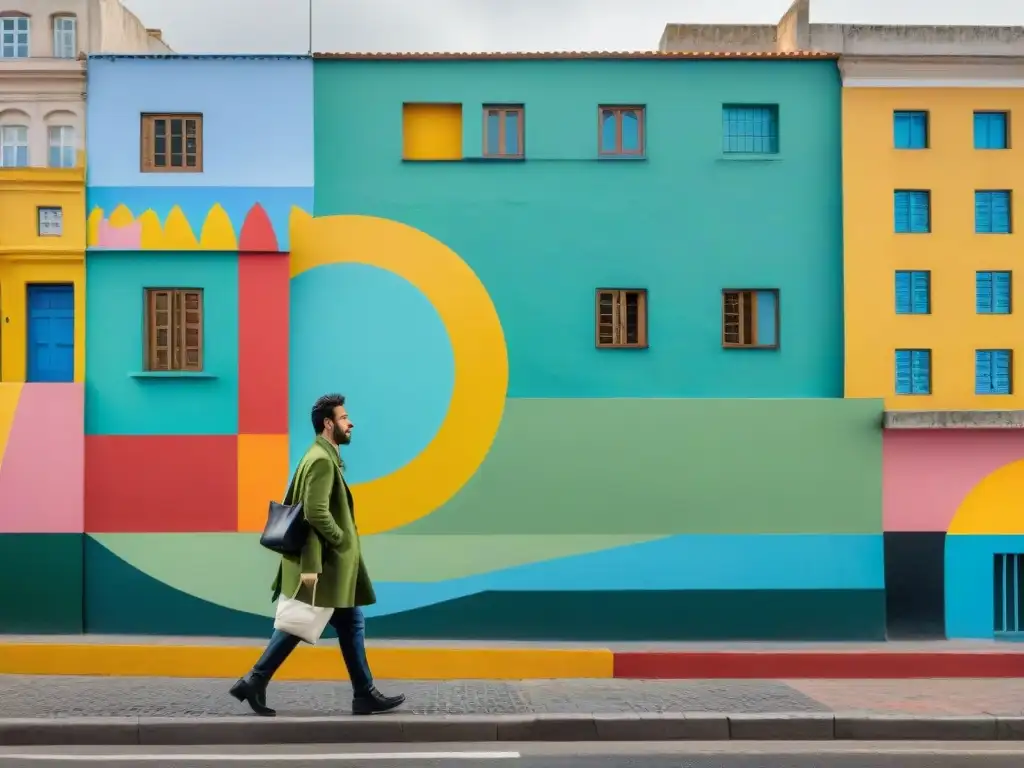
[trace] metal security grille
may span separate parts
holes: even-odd
[[[995,554],[994,559],[994,631],[996,636],[1011,636],[1015,639],[1024,639],[1024,554]]]

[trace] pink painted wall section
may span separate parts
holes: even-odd
[[[886,430],[883,436],[883,526],[885,531],[924,532],[947,531],[958,507],[974,486],[989,474],[1005,464],[1024,458],[1024,430]]]
[[[13,419],[0,460],[0,533],[83,533],[84,527],[84,385],[69,383],[0,385],[6,392],[0,396],[0,401],[7,402],[13,393],[8,387],[19,387]]]

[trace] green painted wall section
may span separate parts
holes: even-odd
[[[49,634],[83,632],[83,558],[84,536],[80,534],[2,534],[0,538],[0,633]]]
[[[483,466],[459,494],[437,512],[396,532],[400,534],[632,534],[663,535],[697,533],[877,533],[882,531],[882,401],[875,400],[510,399],[497,438]]]

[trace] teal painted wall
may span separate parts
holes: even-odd
[[[511,397],[841,397],[843,348],[840,129],[840,82],[834,61],[569,61],[439,62],[315,61],[315,215],[360,213],[400,220],[439,238],[459,254],[485,284],[500,314],[509,350]],[[402,162],[402,106],[404,102],[462,102],[465,149],[479,155],[483,103],[525,103],[526,162]],[[720,312],[722,288],[778,288],[781,293],[781,349],[776,351],[722,349]],[[593,291],[599,287],[648,288],[650,350],[599,350],[594,347]],[[781,155],[769,161],[733,161],[722,156],[722,105],[728,103],[779,104]],[[647,159],[633,161],[597,160],[597,107],[602,103],[647,105]]]
[[[236,253],[93,252],[86,261],[87,298],[86,323],[86,398],[85,429],[87,435],[235,435],[238,430],[238,257]],[[204,375],[177,373],[166,376],[132,376],[143,371],[144,289],[150,287],[202,288],[204,292]]]

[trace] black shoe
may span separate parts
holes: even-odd
[[[266,705],[266,691],[267,683],[258,681],[251,675],[238,680],[230,689],[229,693],[240,702],[247,703],[256,715],[267,717],[272,717],[276,715],[276,711]]]
[[[354,715],[369,715],[383,713],[396,709],[404,703],[406,699],[404,693],[396,696],[385,696],[373,686],[368,691],[354,695],[352,709]]]

